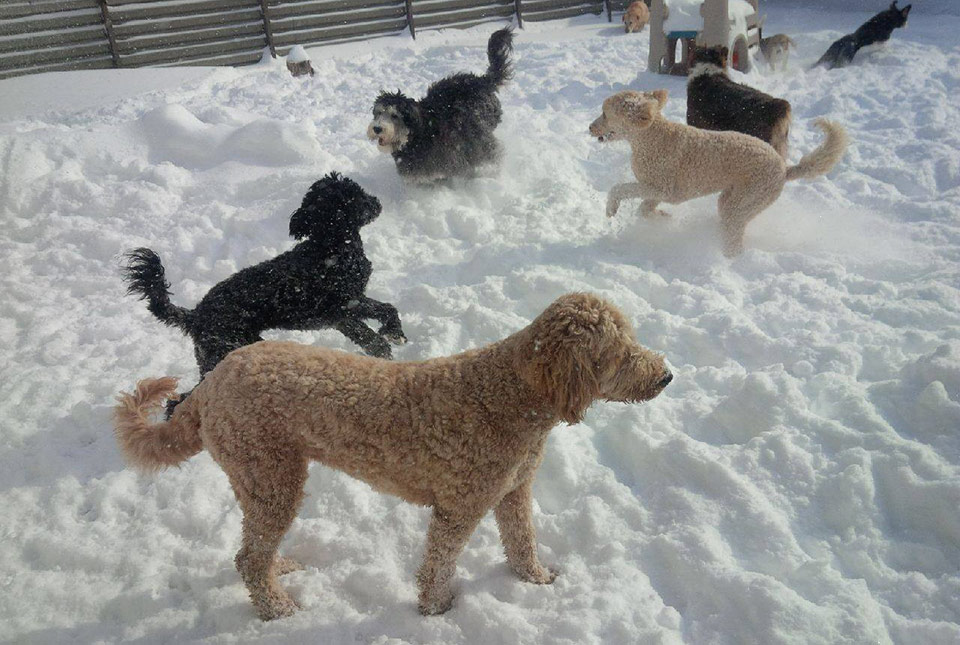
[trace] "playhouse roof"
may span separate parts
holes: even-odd
[[[703,3],[703,0],[665,0],[664,3],[668,8],[668,16],[664,23],[664,32],[698,30],[702,28],[702,18],[700,14],[700,7]]]
[[[689,31],[702,29],[703,20],[699,9],[705,0],[664,0],[664,4],[668,7],[669,14],[664,23],[663,30],[667,33],[674,31]],[[745,0],[729,0],[728,7],[728,15],[738,23],[746,24],[746,17],[755,11],[751,4]]]

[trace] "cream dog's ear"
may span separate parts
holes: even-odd
[[[609,333],[608,324],[610,316],[603,311],[608,305],[593,295],[573,293],[560,297],[545,310],[524,332],[526,340],[521,351],[515,355],[516,366],[523,379],[552,406],[559,417],[571,425],[580,422],[587,408],[601,394],[596,365],[604,354],[604,349],[614,335]]]
[[[612,113],[629,122],[643,122],[652,120],[656,112],[656,103],[649,101],[643,94],[630,92],[624,92],[609,98],[609,108]]]
[[[652,93],[657,100],[660,109],[662,110],[666,103],[668,96],[668,91],[665,89],[660,89],[653,92]]]

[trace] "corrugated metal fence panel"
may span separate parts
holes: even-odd
[[[180,64],[240,64],[258,61],[271,33],[273,45],[281,55],[294,44],[309,45],[325,42],[354,40],[401,32],[408,28],[407,0],[0,0],[0,78],[24,73],[113,66],[128,67]],[[510,20],[516,13],[517,0],[410,0],[410,9],[415,29],[464,27],[485,22]],[[524,20],[533,21],[603,13],[608,4],[613,11],[622,11],[630,0],[520,0]]]
[[[269,0],[270,21],[275,45],[280,53],[285,53],[293,44],[308,45],[324,42],[352,40],[391,33],[399,33],[407,27],[405,0],[338,0],[332,1],[302,0]]]
[[[112,61],[109,44],[102,22],[98,0],[4,0],[0,5],[0,78],[27,73],[60,70],[111,67]]]
[[[511,18],[515,12],[515,0],[413,0],[413,9],[414,23],[417,30],[446,27],[466,27],[494,20],[500,21]]]
[[[602,1],[569,0],[523,0],[521,4],[524,20],[535,21],[540,21],[572,17],[587,14],[600,14],[605,11],[605,3]]]
[[[262,19],[259,0],[154,0],[150,1],[118,0],[107,0],[115,37],[120,66],[127,67],[188,62],[226,56],[248,62],[259,60],[263,48],[267,45]]]

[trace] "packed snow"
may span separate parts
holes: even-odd
[[[432,188],[403,185],[391,161],[363,136],[373,98],[383,88],[421,96],[429,83],[453,71],[485,69],[485,41],[495,24],[309,50],[317,76],[292,78],[279,61],[248,68],[110,71],[51,74],[0,81],[0,357],[0,639],[10,642],[413,643],[857,643],[954,644],[960,641],[960,293],[960,16],[924,14],[918,2],[908,28],[843,70],[806,70],[835,38],[856,28],[872,13],[771,9],[765,30],[789,33],[799,46],[785,74],[757,65],[743,80],[793,103],[792,159],[820,143],[814,117],[839,119],[854,141],[845,160],[827,178],[789,184],[780,199],[748,228],[745,254],[730,261],[721,255],[714,197],[667,207],[673,217],[646,221],[627,202],[613,221],[603,216],[606,190],[631,177],[626,144],[598,144],[586,131],[605,97],[621,89],[670,89],[667,117],[684,119],[684,80],[644,72],[648,41],[598,17],[534,24],[517,33],[516,78],[503,89],[505,160],[501,175]],[[485,519],[458,561],[458,601],[447,615],[425,618],[417,614],[415,578],[429,513],[319,465],[312,466],[303,507],[281,550],[308,566],[282,579],[303,610],[271,624],[258,621],[233,564],[241,516],[224,475],[206,453],[162,474],[141,475],[125,467],[111,433],[113,396],[147,376],[175,375],[189,388],[198,378],[191,345],[124,292],[118,269],[122,251],[148,245],[162,255],[176,303],[191,307],[219,279],[290,248],[287,219],[313,181],[332,169],[344,172],[382,200],[384,214],[362,232],[374,269],[368,295],[397,305],[410,343],[394,351],[398,361],[447,355],[494,341],[523,327],[560,293],[589,289],[614,301],[634,322],[640,342],[665,354],[677,378],[658,399],[643,405],[596,403],[582,424],[554,430],[534,489],[541,560],[561,571],[553,586],[529,585],[508,572],[492,517]],[[274,334],[270,336],[358,351],[335,332]]]

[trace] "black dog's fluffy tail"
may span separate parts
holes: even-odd
[[[165,324],[178,327],[186,332],[190,332],[190,311],[175,305],[170,301],[169,284],[166,280],[163,265],[158,255],[149,248],[138,248],[124,255],[129,261],[123,270],[123,277],[128,286],[128,292],[148,301],[148,310]]]
[[[495,32],[489,39],[487,49],[489,66],[485,76],[493,83],[494,87],[498,88],[513,76],[513,68],[510,59],[510,55],[513,49],[513,35],[511,27],[506,27]]]

